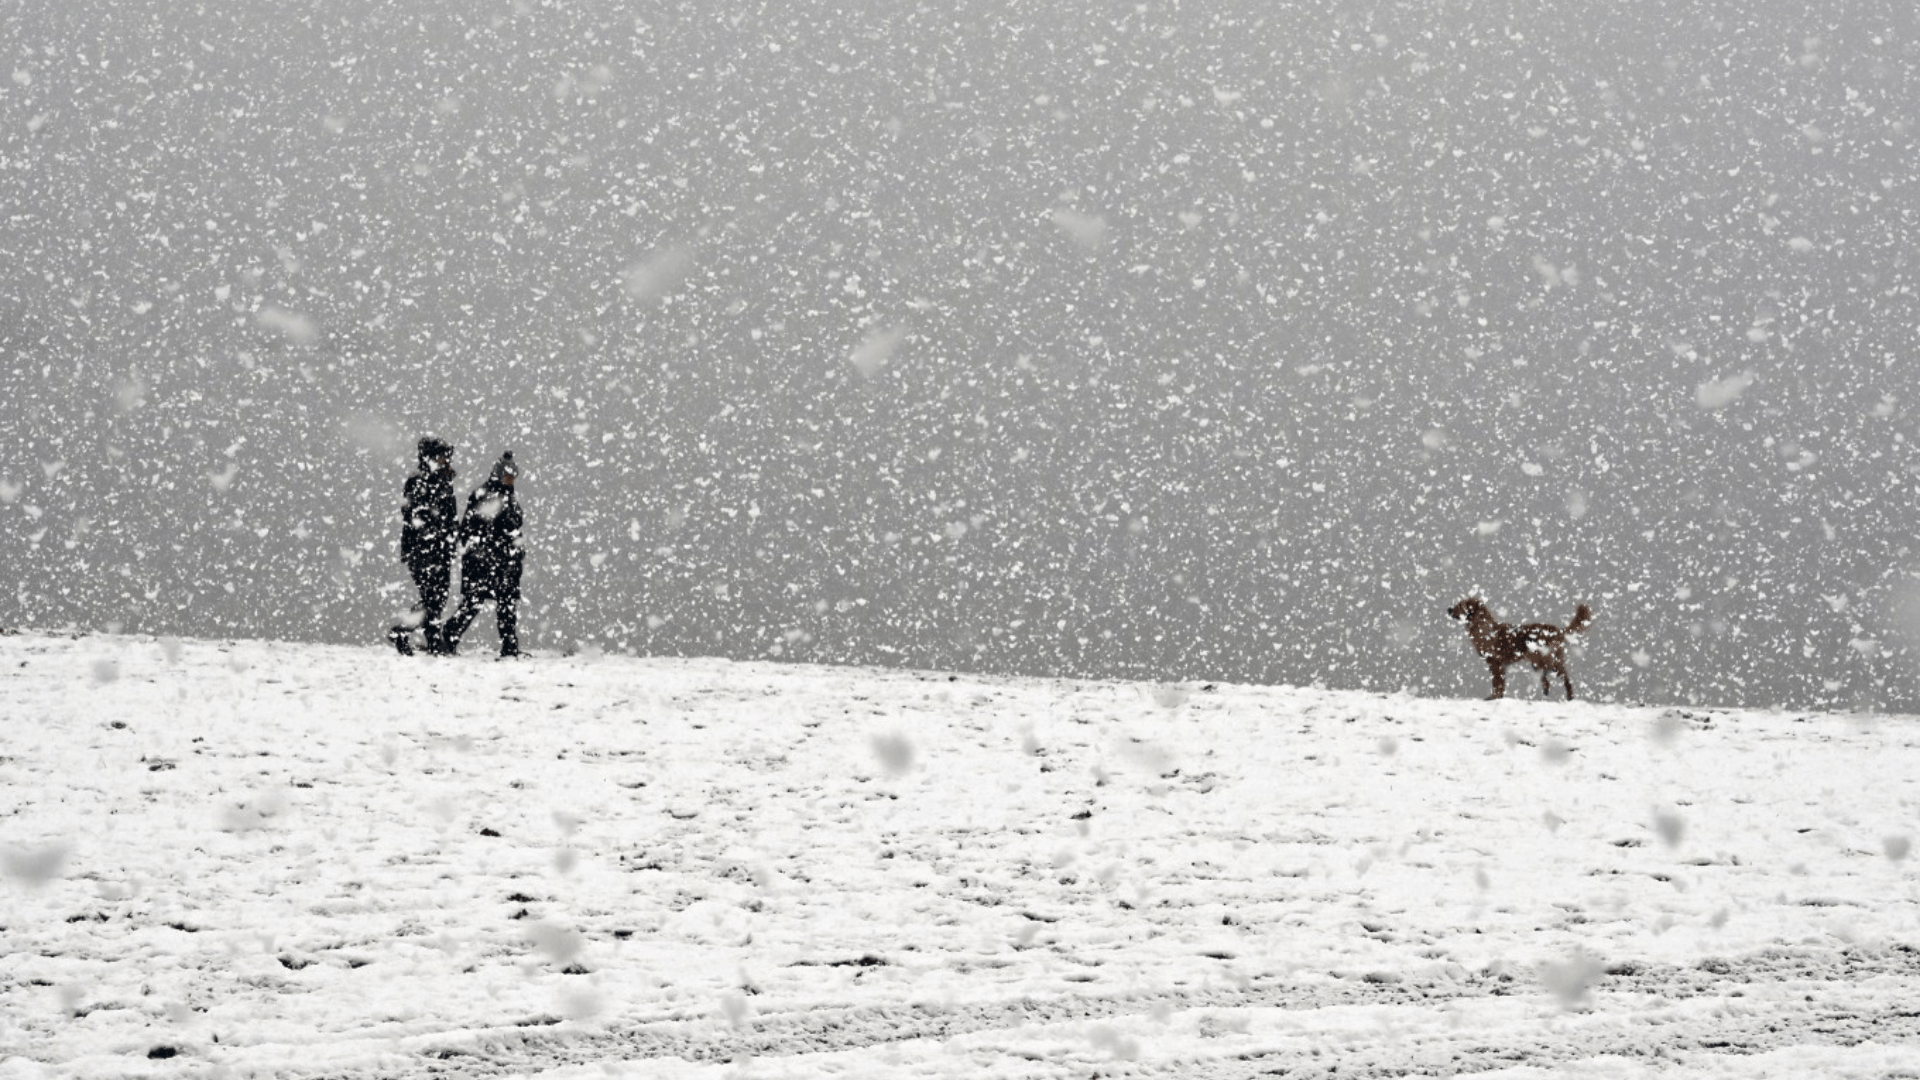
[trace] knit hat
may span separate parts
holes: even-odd
[[[423,460],[434,460],[452,456],[454,449],[452,445],[437,437],[428,435],[419,439],[417,445],[418,457]]]
[[[490,483],[499,486],[511,486],[517,475],[517,467],[514,460],[512,451],[506,451],[495,464],[490,475]]]

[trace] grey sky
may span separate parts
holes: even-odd
[[[14,571],[0,623],[370,642],[405,600],[393,512],[417,433],[450,438],[466,481],[508,447],[522,460],[530,536],[525,629],[531,644],[1150,678],[1303,682],[1448,695],[1484,693],[1484,674],[1443,609],[1472,590],[1508,617],[1564,621],[1584,599],[1600,616],[1574,672],[1583,692],[1627,700],[1920,708],[1913,663],[1916,122],[1920,52],[1911,12],[1894,3],[1848,6],[1846,23],[1796,4],[940,4],[325,3],[297,8],[86,1],[0,5],[0,537]]]

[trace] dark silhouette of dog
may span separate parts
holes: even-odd
[[[1544,623],[1529,623],[1516,627],[1500,622],[1478,596],[1462,599],[1447,612],[1455,620],[1465,619],[1473,648],[1487,661],[1492,681],[1491,699],[1503,698],[1506,687],[1505,670],[1519,663],[1529,663],[1539,670],[1543,697],[1550,696],[1550,674],[1558,673],[1564,685],[1567,701],[1575,696],[1567,666],[1567,635],[1584,632],[1593,619],[1589,605],[1580,604],[1568,625],[1564,628]]]

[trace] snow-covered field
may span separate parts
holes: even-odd
[[[404,660],[378,648],[18,634],[0,639],[0,1076],[628,1077],[1855,1076],[1920,1076],[1920,913],[1910,846],[1920,795],[1920,730],[1912,718],[1638,708],[1521,699],[1490,703],[1239,686],[1109,684],[701,661],[595,658]]]

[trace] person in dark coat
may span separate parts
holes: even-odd
[[[419,627],[430,650],[436,646],[441,628],[441,616],[449,594],[458,520],[458,503],[453,489],[452,446],[439,438],[427,435],[418,441],[418,471],[407,478],[403,487],[401,555],[421,598],[412,615],[388,631],[388,638],[402,655],[413,655],[412,630]]]
[[[524,557],[521,534],[524,517],[514,489],[518,471],[511,451],[507,451],[495,465],[487,481],[470,494],[459,535],[462,597],[458,609],[442,630],[439,652],[450,655],[457,651],[459,641],[476,616],[481,602],[494,603],[502,658],[518,657],[517,610]]]

